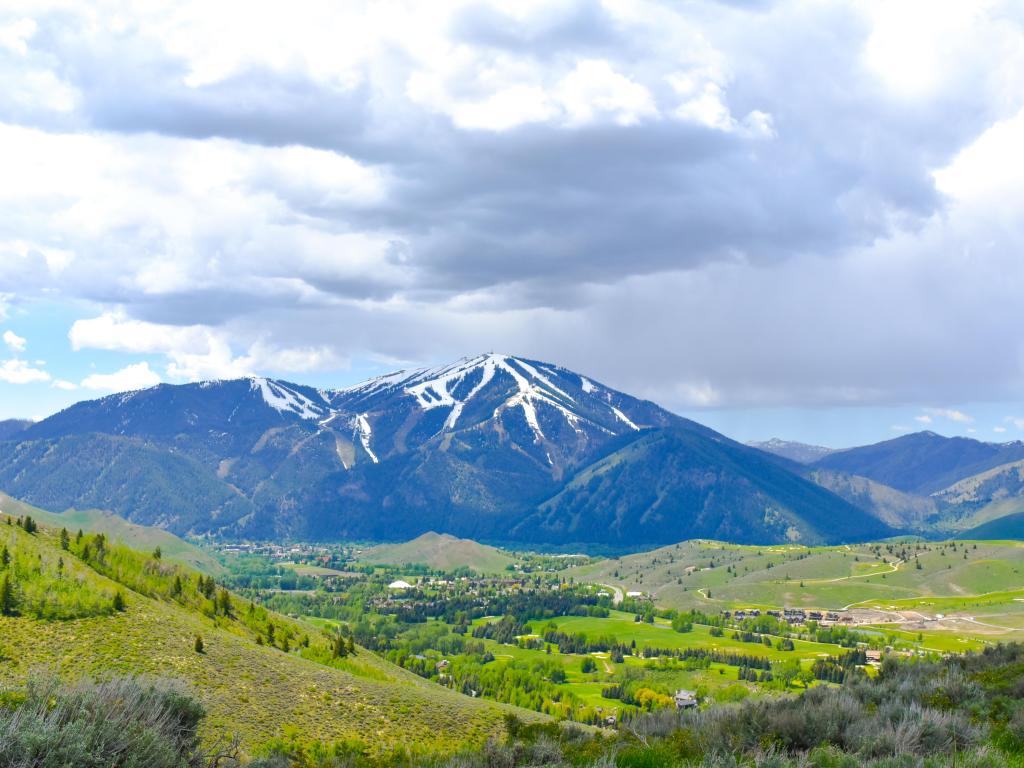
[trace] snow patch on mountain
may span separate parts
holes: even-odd
[[[359,435],[361,444],[364,449],[371,459],[374,464],[379,463],[379,460],[371,448],[370,442],[372,435],[372,430],[366,414],[360,414],[355,420],[355,425]]]
[[[633,422],[621,411],[612,405],[611,409],[617,419],[636,431],[640,431],[640,427]]]
[[[322,418],[325,414],[325,409],[300,393],[286,387],[279,382],[271,381],[265,378],[254,378],[250,380],[250,385],[253,390],[259,390],[265,403],[272,408],[282,413],[292,413],[303,419],[313,420]]]

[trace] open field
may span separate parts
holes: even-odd
[[[951,633],[978,641],[1024,638],[1024,601],[1024,543],[1012,541],[946,542],[871,544],[832,547],[774,546],[742,546],[695,540],[639,554],[606,560],[571,570],[572,577],[650,596],[658,606],[715,611],[746,607],[848,610],[856,624],[884,624],[937,637]]]

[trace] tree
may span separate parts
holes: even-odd
[[[162,551],[160,546],[157,546],[153,551],[152,555],[153,559],[160,560],[162,557]]]
[[[114,610],[118,612],[122,612],[126,610],[126,605],[125,600],[121,591],[117,591],[114,596],[112,604]]]
[[[194,642],[194,651],[199,654],[204,654],[204,643],[202,637],[196,634]]]
[[[348,636],[346,643],[346,650],[349,655],[356,655],[356,650],[354,642],[352,636]]]
[[[60,545],[63,550],[67,551],[70,547],[70,537],[68,532],[66,528],[62,528],[60,532]]]
[[[333,658],[342,658],[348,655],[345,639],[340,633],[335,636],[332,646]]]
[[[233,608],[229,592],[225,589],[221,589],[217,596],[217,611],[229,618],[232,614]]]
[[[172,586],[171,593],[172,597],[177,597],[181,595],[183,587],[180,575],[176,574],[175,579]]]
[[[11,560],[11,556],[8,548],[5,544],[0,551],[0,568],[6,568],[10,564]]]
[[[0,583],[0,615],[8,616],[12,616],[16,614],[16,596],[13,582],[9,573],[6,573]]]
[[[33,534],[37,532],[38,528],[36,523],[31,516],[26,515],[23,521],[22,526],[26,533]]]
[[[590,657],[585,657],[582,661],[581,666],[581,670],[584,674],[591,673],[596,671],[597,667],[596,663],[594,659]]]

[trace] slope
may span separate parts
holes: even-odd
[[[0,491],[0,512],[19,517],[30,516],[40,523],[57,528],[66,528],[70,531],[82,530],[88,533],[103,533],[110,539],[140,551],[152,552],[159,546],[164,557],[184,564],[207,574],[219,575],[222,571],[222,566],[211,554],[163,529],[134,524],[116,515],[99,510],[68,510],[62,513],[49,512],[22,502]]]
[[[782,467],[773,457],[726,439],[711,440],[686,429],[651,430],[627,440],[622,439],[608,455],[577,473],[563,490],[553,496],[519,526],[534,526],[546,541],[659,544],[691,538],[713,538],[746,543],[797,541],[810,543],[863,540],[891,534],[887,525],[824,489]]]
[[[688,439],[664,442],[683,451],[671,462],[683,496],[699,487],[701,473],[739,479],[735,485],[719,483],[695,530],[762,540],[768,535],[832,536],[810,517],[833,513],[837,531],[859,538],[871,534],[843,524],[851,507],[820,488],[812,496],[799,478],[804,465],[743,446],[695,422],[556,365],[507,355],[485,354],[437,367],[399,372],[342,390],[319,390],[293,383],[257,378],[153,388],[77,404],[0,444],[0,487],[26,501],[48,509],[95,508],[112,511],[136,523],[167,528],[175,533],[254,538],[408,540],[430,530],[478,540],[563,543],[555,538],[562,523],[541,524],[538,508],[594,463],[647,431],[670,429]],[[620,526],[613,535],[598,526],[572,526],[571,533],[628,546],[673,540],[686,528],[661,515],[647,515],[643,527]],[[631,460],[636,472],[652,477],[667,458],[660,451],[635,452]],[[646,500],[632,491],[619,497],[627,516],[644,514]],[[675,488],[665,486],[664,498],[693,513],[698,495],[674,500]]]
[[[867,478],[826,469],[813,469],[808,474],[809,479],[877,518],[894,529],[922,531],[931,528],[939,515],[939,506],[934,499],[905,493]]]
[[[221,595],[206,599],[194,572],[87,536],[62,551],[55,530],[42,528],[34,535],[0,520],[0,544],[14,555],[0,578],[11,577],[16,587],[16,616],[0,616],[0,643],[5,661],[0,667],[0,681],[15,684],[39,669],[49,669],[66,678],[128,673],[173,678],[187,684],[208,710],[205,735],[236,733],[249,754],[262,742],[290,730],[302,738],[326,740],[361,739],[377,750],[415,743],[426,749],[449,749],[463,742],[479,742],[500,730],[505,707],[465,697],[412,676],[365,651],[340,659],[332,659],[328,638],[293,620],[230,600],[225,612]],[[204,651],[198,654],[193,646],[196,635],[203,637]],[[121,594],[125,610],[118,610],[114,598]]]
[[[866,477],[905,492],[924,495],[938,491],[962,479],[1003,464],[1024,459],[1024,442],[1017,441],[1001,444],[984,442],[962,437],[949,438],[927,431],[903,436],[876,444],[835,452],[813,463],[813,467],[833,470]]]
[[[411,541],[398,544],[385,544],[374,547],[361,554],[358,558],[360,562],[395,565],[408,565],[421,564],[435,569],[450,570],[466,567],[482,574],[501,572],[514,562],[514,558],[502,550],[473,541],[431,531],[424,534]]]

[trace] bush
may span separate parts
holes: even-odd
[[[0,706],[0,764],[6,768],[44,768],[68,766],[79,768],[192,768],[213,764],[198,748],[197,729],[204,715],[203,708],[192,698],[173,688],[143,684],[129,677],[102,683],[65,687],[50,678],[30,683],[24,693],[0,698],[5,704]]]

